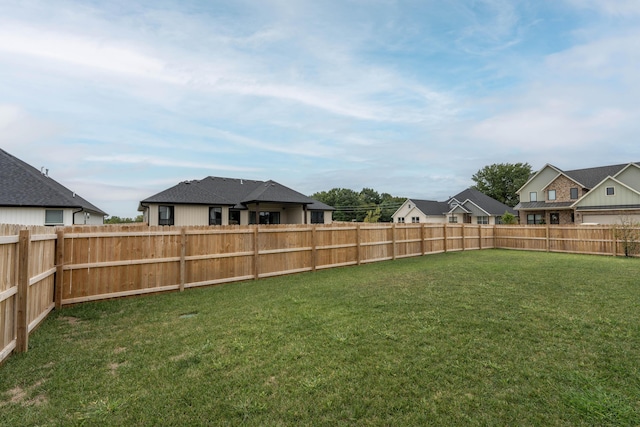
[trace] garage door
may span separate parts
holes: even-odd
[[[616,215],[594,214],[584,214],[583,217],[583,223],[598,224],[609,224],[620,223],[622,218],[629,220],[633,222],[640,222],[640,215],[634,215],[624,216]]]

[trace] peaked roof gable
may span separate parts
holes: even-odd
[[[77,194],[25,162],[0,149],[0,206],[22,207],[79,208],[102,215],[107,215],[106,213]]]
[[[581,208],[588,207],[589,200],[597,199],[599,195],[597,190],[606,187],[611,184],[618,185],[623,188],[627,195],[626,200],[634,203],[624,203],[624,205],[620,205],[619,203],[612,203],[605,206],[599,206],[600,204],[596,203],[591,207],[610,208],[614,208],[617,206],[623,206],[628,204],[636,206],[640,205],[640,190],[633,188],[612,176],[607,176],[591,190],[571,205],[572,207]],[[606,196],[609,197],[615,197],[618,201],[621,195],[617,190],[615,196]]]
[[[630,164],[626,163],[626,164],[622,164],[580,169],[567,171],[563,172],[572,179],[582,184],[585,188],[592,189],[602,181],[609,176],[615,176]]]
[[[544,171],[549,168],[553,170],[558,174],[564,173],[560,169],[550,164],[546,164],[546,165],[535,173],[531,175],[527,181],[515,192],[519,193],[536,178]]]
[[[469,188],[459,193],[450,199],[449,202],[453,200],[458,201],[463,200],[465,201],[459,204],[466,209],[469,210],[465,205],[471,203],[481,210],[488,214],[488,215],[499,216],[507,212],[514,214],[516,213],[512,208],[473,188]]]
[[[415,204],[416,208],[420,210],[425,216],[439,216],[443,215],[447,212],[449,208],[446,202],[441,202],[429,200],[413,199],[409,199]]]

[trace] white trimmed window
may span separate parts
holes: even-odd
[[[537,200],[537,192],[530,192],[530,202],[536,202]]]
[[[420,222],[420,218],[418,217],[412,217],[411,220],[412,223],[418,223]]]
[[[487,216],[478,216],[477,219],[477,224],[489,224],[489,217]]]
[[[405,218],[403,217],[398,217],[397,220],[398,223],[405,223]]]
[[[46,209],[45,212],[45,225],[49,226],[53,226],[64,225],[64,215],[62,209]]]
[[[548,200],[552,201],[556,200],[556,190],[548,190]]]
[[[615,195],[615,187],[606,187],[606,194],[607,196],[611,196]]]

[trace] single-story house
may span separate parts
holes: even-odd
[[[106,213],[77,194],[51,178],[45,169],[39,170],[6,152],[0,148],[0,223],[9,224],[30,225],[65,226],[78,224],[97,225],[103,225]]]
[[[534,174],[518,191],[520,203],[514,208],[519,212],[521,224],[611,224],[618,223],[624,219],[640,223],[640,162],[614,165],[572,170],[562,170],[552,165],[548,164]]]
[[[200,180],[185,181],[141,201],[138,210],[143,212],[144,221],[152,226],[161,225],[189,226],[195,225],[300,224],[314,224],[331,223],[334,208],[304,195],[272,180],[264,181],[210,176]]]
[[[500,224],[502,215],[506,212],[517,215],[512,208],[472,188],[469,188],[443,202],[415,199],[407,199],[393,215],[393,221],[397,223],[455,223],[478,224]]]

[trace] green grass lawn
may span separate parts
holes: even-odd
[[[494,250],[434,255],[213,287],[175,293],[86,304],[54,312],[30,338],[29,353],[11,356],[0,369],[0,425],[241,425],[264,426],[295,425],[364,425],[369,426],[438,425],[571,426],[640,425],[640,260],[631,259]]]

